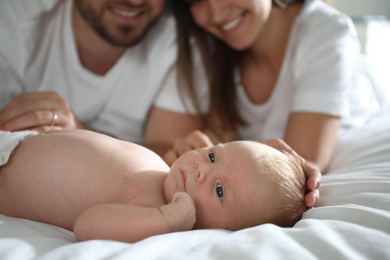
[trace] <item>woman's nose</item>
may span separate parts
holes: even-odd
[[[225,15],[225,11],[226,9],[224,0],[211,0],[209,1],[209,5],[211,16],[211,18],[214,23],[219,24],[223,22],[226,16]]]

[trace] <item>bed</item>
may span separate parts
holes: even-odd
[[[315,208],[305,212],[302,219],[292,228],[282,228],[269,224],[262,225],[234,232],[222,230],[199,230],[154,236],[134,244],[112,241],[96,240],[78,243],[73,233],[61,228],[37,222],[0,215],[0,259],[111,259],[377,259],[390,259],[390,115],[373,121],[364,128],[341,135],[337,143],[329,172],[323,177],[320,189],[321,197]]]

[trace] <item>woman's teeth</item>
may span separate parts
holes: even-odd
[[[236,19],[223,26],[223,30],[226,31],[230,30],[236,26],[240,23],[243,17],[242,15],[240,16]]]

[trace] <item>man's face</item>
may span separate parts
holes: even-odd
[[[154,23],[158,20],[164,9],[165,0],[75,0],[75,10],[80,13],[81,17],[93,28],[93,30],[109,43],[115,46],[122,47],[128,47],[137,43]]]

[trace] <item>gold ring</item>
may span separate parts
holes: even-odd
[[[56,121],[58,117],[56,113],[53,111],[52,110],[52,115],[53,115],[51,123],[51,127],[53,127],[54,126]]]

